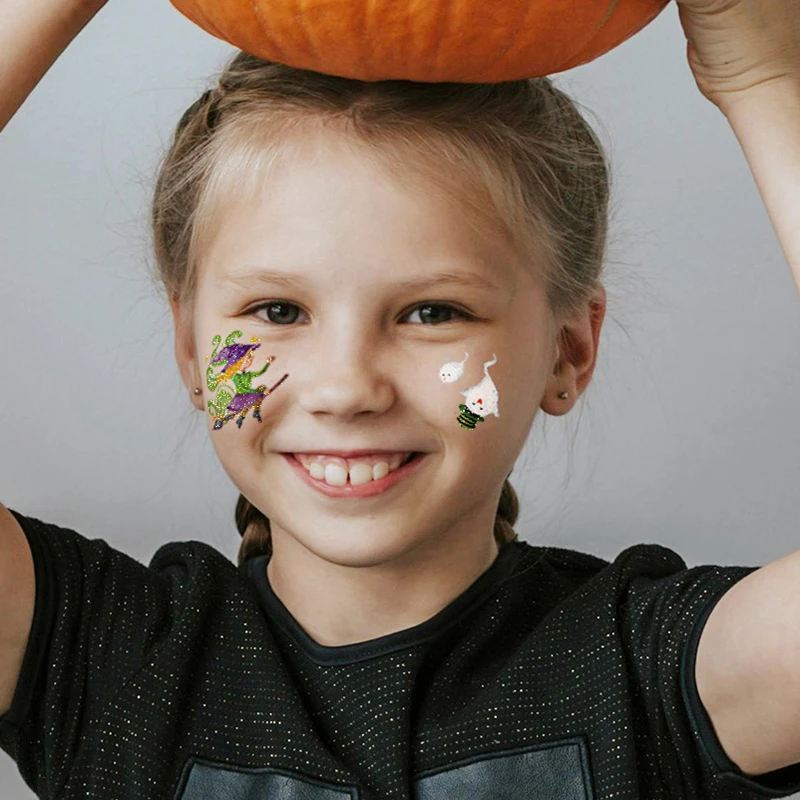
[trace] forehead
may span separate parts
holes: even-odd
[[[249,286],[255,282],[286,287],[354,281],[388,282],[401,288],[427,288],[433,281],[483,290],[513,292],[521,276],[509,247],[498,237],[471,224],[457,202],[421,179],[398,180],[372,159],[366,159],[349,148],[304,144],[311,152],[300,149],[292,157],[276,163],[252,190],[219,206],[215,213],[215,234],[209,245],[206,261],[214,285]]]

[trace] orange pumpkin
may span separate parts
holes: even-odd
[[[251,54],[302,69],[366,81],[401,79],[423,82],[466,82],[489,83],[558,73],[589,62],[616,47],[651,23],[670,0],[169,0],[176,9],[207,32]]]

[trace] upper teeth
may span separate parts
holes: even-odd
[[[346,459],[333,456],[296,453],[295,457],[311,474],[315,479],[324,479],[328,484],[340,486],[347,484],[349,474],[351,485],[359,485],[385,477],[389,472],[398,468],[411,453],[404,453],[367,455],[352,459]]]

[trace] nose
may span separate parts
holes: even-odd
[[[387,366],[388,359],[381,347],[376,344],[374,334],[362,329],[348,331],[340,329],[335,334],[318,336],[312,346],[313,355],[309,357],[305,365],[299,364],[300,369],[293,372],[293,376],[302,373],[303,377],[295,383],[296,401],[310,414],[325,413],[347,420],[363,412],[383,413],[390,408],[395,399],[394,377]]]

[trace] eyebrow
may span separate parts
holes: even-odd
[[[423,290],[442,285],[455,285],[492,291],[509,291],[507,287],[502,287],[479,273],[445,271],[397,282],[396,287],[404,291]],[[289,275],[285,273],[259,269],[245,269],[219,277],[216,282],[219,286],[229,283],[235,283],[246,287],[255,282],[290,289],[299,285],[308,286],[314,282],[302,275]]]

